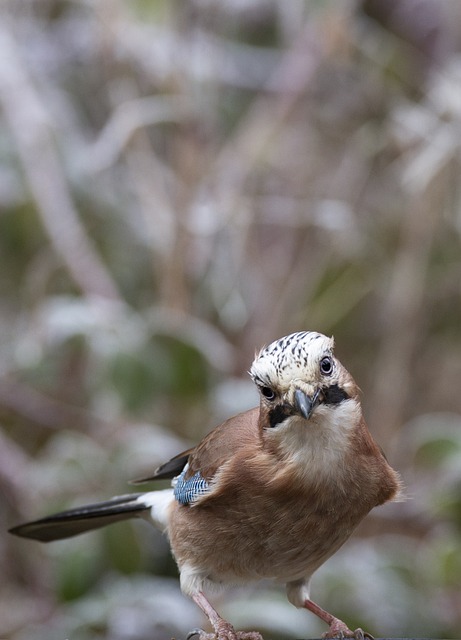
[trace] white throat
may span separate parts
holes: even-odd
[[[291,461],[297,473],[308,478],[311,483],[313,478],[323,479],[334,471],[337,475],[341,459],[344,459],[344,451],[349,447],[351,431],[360,419],[361,409],[357,400],[350,399],[333,406],[321,405],[315,409],[314,413],[309,420],[296,416],[291,416],[282,423],[266,432],[266,437],[275,443],[279,452],[283,458]]]

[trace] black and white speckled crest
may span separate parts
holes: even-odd
[[[300,378],[310,382],[317,370],[320,359],[326,355],[332,355],[334,340],[322,334],[315,332],[304,331],[291,334],[273,342],[261,350],[254,360],[250,372],[252,378],[258,385],[281,386],[289,385],[292,380]]]

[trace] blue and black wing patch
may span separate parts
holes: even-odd
[[[174,495],[175,499],[182,505],[189,505],[194,503],[197,499],[206,494],[209,490],[209,483],[201,476],[200,472],[196,472],[193,476],[186,478],[188,468],[189,468],[187,463],[181,474],[173,481]]]

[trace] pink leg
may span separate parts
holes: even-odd
[[[207,634],[202,631],[199,632],[200,640],[263,640],[262,636],[257,632],[236,632],[233,626],[221,617],[208,601],[203,592],[198,592],[191,597],[194,601],[208,618],[214,630],[215,634]]]
[[[348,628],[346,624],[323,609],[318,605],[309,599],[305,599],[303,605],[307,609],[313,613],[326,623],[329,625],[329,631],[322,635],[326,639],[338,638],[342,640],[344,638],[353,638],[356,640],[363,640],[366,638],[373,640],[373,636],[359,629],[352,631]]]

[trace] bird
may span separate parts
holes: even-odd
[[[310,598],[310,581],[315,571],[346,542],[363,518],[375,507],[399,498],[402,492],[402,481],[372,436],[363,417],[359,388],[351,375],[334,354],[334,339],[314,331],[299,331],[273,341],[257,352],[249,373],[259,393],[259,405],[228,419],[208,433],[198,445],[180,453],[138,482],[171,479],[171,488],[118,496],[107,501],[72,509],[13,527],[11,534],[44,542],[66,538],[116,522],[135,517],[146,519],[167,534],[179,572],[181,591],[195,602],[208,619],[213,631],[193,630],[203,640],[263,640],[257,631],[238,631],[218,613],[210,601],[213,593],[228,585],[241,585],[269,579],[285,585],[288,599],[295,607],[307,609],[328,625],[324,638],[373,638],[361,629],[352,630],[341,620],[323,609]]]

